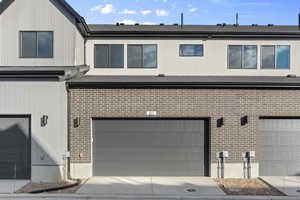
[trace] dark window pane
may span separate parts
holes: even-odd
[[[143,45],[143,62],[144,66],[142,67],[147,68],[153,68],[157,67],[157,46],[155,45]]]
[[[37,37],[36,32],[21,32],[21,57],[26,58],[35,58],[37,55]]]
[[[142,45],[128,45],[128,68],[142,68],[143,66],[143,56],[142,54],[143,50],[142,49]]]
[[[229,61],[229,68],[234,69],[241,69],[242,67],[242,46],[229,46],[229,53],[228,57]]]
[[[289,69],[290,67],[290,48],[289,46],[281,45],[279,47],[278,45],[276,49],[277,59],[277,68],[280,69]]]
[[[102,68],[100,67],[105,68],[109,67],[109,58],[108,60],[109,52],[109,45],[95,45],[95,53],[94,51],[95,55],[95,68]]]
[[[109,67],[116,68],[120,68],[124,66],[124,49],[123,45],[119,45],[118,44],[114,45],[111,45],[110,56],[111,62],[111,66]]]
[[[249,69],[253,69],[257,68],[257,46],[247,45],[248,46],[244,46],[244,50],[243,57],[244,57],[243,68]]]
[[[37,57],[42,58],[52,58],[53,56],[53,33],[51,32],[38,32],[37,35],[37,42],[38,46]]]
[[[262,62],[261,67],[264,69],[274,69],[275,67],[275,46],[262,46],[261,50],[262,52],[261,51],[262,58]]]
[[[203,45],[180,45],[180,56],[203,56]]]

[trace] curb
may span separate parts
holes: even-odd
[[[53,200],[64,199],[69,200],[67,199],[90,200],[127,200],[299,200],[299,197],[277,196],[159,196],[147,195],[149,196],[143,195],[93,195],[71,194],[39,194],[35,195],[29,194],[1,194],[0,199],[15,199],[30,200],[39,199],[48,200],[46,199]]]

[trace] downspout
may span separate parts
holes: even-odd
[[[87,63],[87,61],[86,54],[87,56],[86,51],[86,46],[87,40],[88,39],[84,38],[84,64],[86,67]]]
[[[68,83],[66,83],[67,99],[67,124],[68,122],[67,131],[67,149],[69,156],[65,159],[67,159],[67,179],[69,180],[73,179],[71,177],[71,145],[70,146],[71,138],[71,120],[70,113],[71,115],[70,109],[70,105],[71,101],[70,100],[71,96],[69,88]]]

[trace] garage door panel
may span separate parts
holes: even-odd
[[[30,141],[29,118],[25,117],[11,116],[0,116],[0,144],[1,148],[0,153],[0,179],[30,179],[30,167],[31,163],[30,156],[31,152],[30,151]]]
[[[198,162],[187,163],[183,163],[180,161],[173,161],[169,160],[164,162],[156,163],[152,161],[146,160],[141,161],[143,162],[122,161],[122,165],[120,167],[120,162],[112,160],[112,161],[104,163],[97,163],[98,169],[106,173],[111,174],[115,176],[133,176],[133,171],[132,167],[134,163],[134,175],[141,176],[172,176],[175,174],[182,174],[183,169],[185,172],[185,176],[193,176],[200,173],[201,167],[195,171],[194,165],[202,165]]]
[[[100,176],[191,176],[204,176],[204,132],[205,122],[202,120],[93,120],[93,134],[94,140],[93,149],[93,174]]]
[[[97,161],[101,161],[105,162],[107,160],[128,160],[129,157],[131,161],[132,160],[140,160],[145,159],[154,161],[163,159],[164,160],[177,160],[184,161],[195,160],[199,160],[203,161],[204,157],[198,155],[204,155],[204,151],[197,148],[160,148],[162,149],[156,148],[132,148],[128,149],[117,147],[119,148],[111,149],[101,148],[97,150],[97,154],[94,154],[94,160]]]
[[[260,154],[259,155],[260,176],[284,176],[295,175],[299,174],[300,168],[300,119],[263,119],[265,120],[260,120],[258,141]]]
[[[202,135],[201,137],[200,133],[194,134],[189,134],[189,137],[185,137],[184,135],[180,135],[180,132],[176,133],[168,134],[164,134],[163,138],[161,133],[144,133],[140,135],[139,134],[138,132],[132,133],[134,132],[129,132],[131,133],[115,134],[114,133],[108,134],[103,134],[102,139],[101,141],[97,141],[100,146],[104,147],[108,144],[113,147],[126,146],[140,146],[140,144],[147,144],[147,146],[158,146],[162,145],[166,146],[174,146],[178,147],[183,146],[196,146],[194,145],[200,146],[204,146],[199,144],[199,141],[203,140]],[[115,139],[118,138],[118,140]]]

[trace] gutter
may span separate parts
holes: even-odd
[[[152,83],[146,82],[142,83],[126,82],[105,82],[107,83],[101,82],[67,82],[68,88],[88,88],[111,89],[295,89],[300,90],[300,83],[220,83],[179,83],[181,82],[175,83],[176,82],[170,83]]]

